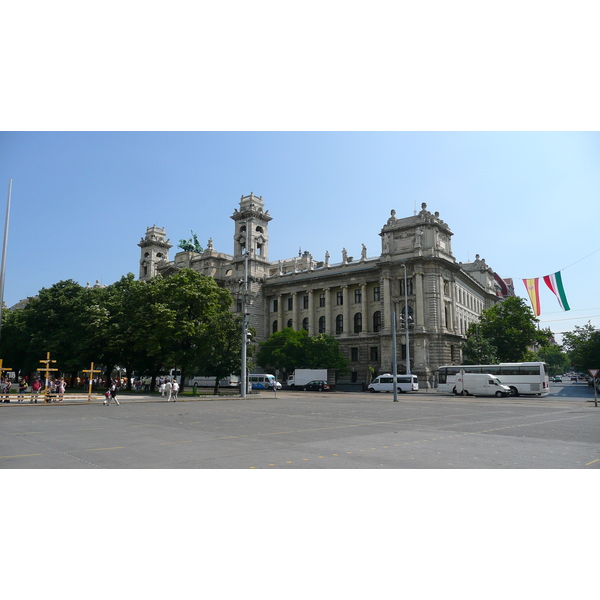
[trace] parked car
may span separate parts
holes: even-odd
[[[562,382],[562,377],[560,376],[556,376],[551,380],[554,382]]]
[[[331,390],[329,386],[326,381],[320,380],[312,380],[303,386],[303,391],[326,391]]]

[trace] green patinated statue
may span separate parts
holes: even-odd
[[[190,251],[199,253],[203,253],[204,251],[202,247],[199,242],[197,235],[192,231],[191,232],[192,236],[189,240],[181,239],[177,247],[185,251]]]

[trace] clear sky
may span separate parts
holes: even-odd
[[[541,283],[541,324],[560,334],[588,321],[600,327],[600,301],[594,292],[595,268],[600,258],[600,243],[594,225],[600,198],[600,135],[596,133],[310,132],[5,132],[0,134],[0,181],[3,185],[2,224],[10,177],[13,181],[4,302],[9,306],[62,279],[110,284],[129,272],[138,275],[139,242],[149,225],[164,227],[174,247],[194,230],[204,247],[211,236],[216,250],[233,253],[233,221],[229,218],[243,194],[261,195],[271,215],[269,259],[289,258],[306,249],[319,261],[329,250],[332,262],[341,260],[341,248],[346,247],[350,255],[359,256],[362,242],[372,257],[381,253],[379,232],[394,208],[398,217],[411,216],[425,202],[429,211],[438,212],[454,233],[452,248],[457,261],[467,262],[479,254],[501,276],[514,278],[518,295],[527,298],[521,278],[542,277],[560,270],[571,310],[563,313],[552,293]]]

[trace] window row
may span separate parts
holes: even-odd
[[[379,346],[373,346],[369,348],[369,358],[370,362],[379,362]],[[359,348],[353,346],[350,350],[350,362],[359,362]]]
[[[362,289],[356,289],[354,292],[354,303],[358,304],[362,303]],[[339,290],[336,294],[336,305],[340,306],[344,304],[344,292]],[[373,301],[380,301],[381,299],[380,287],[375,287],[373,290]],[[309,307],[309,296],[306,295],[301,296],[302,308],[307,310]],[[319,293],[319,307],[326,307],[326,293]],[[279,299],[272,299],[272,312],[277,312],[279,308]],[[287,310],[289,311],[293,310],[293,297],[291,296],[287,298]]]
[[[353,329],[354,333],[360,333],[363,329],[363,322],[362,313],[356,313],[353,318]],[[376,311],[373,315],[372,320],[373,328],[373,332],[379,332],[382,326],[381,311]],[[336,315],[335,322],[335,334],[338,335],[344,333],[343,315]],[[326,333],[326,316],[321,316],[318,320],[318,333]],[[309,319],[305,317],[302,321],[302,329],[309,330]],[[274,320],[272,324],[272,333],[278,332],[278,320]],[[289,319],[286,324],[286,327],[293,328],[293,320]]]

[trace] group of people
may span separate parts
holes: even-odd
[[[167,379],[159,384],[159,389],[161,393],[161,397],[167,397],[167,402],[172,400],[177,401],[179,389],[179,385],[176,379],[172,381],[169,379]]]
[[[56,402],[62,402],[66,388],[66,381],[61,377],[60,379],[50,381],[48,387],[49,401]],[[5,378],[0,383],[0,401],[6,403],[10,403],[10,394],[12,386],[12,382],[10,378]],[[27,377],[22,377],[18,383],[18,393],[16,397],[17,403],[22,403],[25,401],[28,388],[28,382]],[[43,385],[39,378],[35,378],[31,386],[31,390],[30,403],[37,403],[39,394],[43,387]]]

